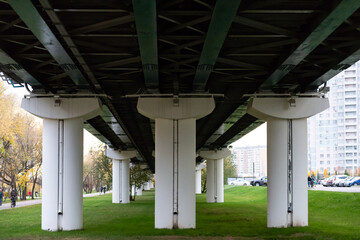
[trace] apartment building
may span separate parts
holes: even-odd
[[[325,169],[332,174],[336,172],[343,173],[346,171],[350,174],[358,174],[360,165],[359,162],[359,140],[358,142],[360,123],[360,96],[360,63],[356,63],[326,83],[330,88],[328,95],[330,103],[329,109],[313,117],[308,119],[308,155],[308,163],[309,169],[314,171],[319,170],[319,173],[323,173]]]
[[[233,159],[236,166],[236,172],[238,177],[249,177],[255,175],[255,177],[258,177],[267,175],[267,153],[266,146],[248,146],[246,147],[236,147],[233,149],[234,159]]]

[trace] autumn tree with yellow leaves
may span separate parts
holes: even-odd
[[[0,82],[0,182],[18,190],[21,191],[21,198],[25,200],[27,191],[27,183],[31,181],[35,184],[39,177],[42,160],[42,130],[40,124],[36,121],[34,117],[21,110],[19,106],[16,103],[15,97],[6,93],[3,82]]]

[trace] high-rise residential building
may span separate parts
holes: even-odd
[[[247,147],[235,147],[233,150],[234,157],[233,159],[236,166],[237,177],[249,177],[255,175],[256,177],[265,176],[267,173],[267,151],[266,146],[249,146]]]
[[[313,117],[308,119],[308,154],[308,162],[309,170],[318,171],[321,175],[325,169],[332,174],[336,172],[340,174],[346,171],[350,174],[358,174],[360,169],[359,156],[359,143],[358,139],[360,131],[360,63],[356,63],[335,77],[328,81],[327,86],[331,87],[328,96],[330,104],[330,108],[323,112]]]

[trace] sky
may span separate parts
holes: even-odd
[[[234,147],[243,147],[252,146],[267,145],[267,140],[266,142],[267,136],[266,132],[267,130],[267,124],[265,123],[263,124],[254,130],[238,140],[232,144],[230,144]]]
[[[232,144],[230,144],[234,147],[242,147],[251,146],[266,145],[266,123],[260,126],[237,141]],[[95,147],[99,145],[101,142],[95,137],[84,129],[84,154],[87,154],[91,147]],[[18,104],[20,105],[22,99],[24,95],[28,95],[29,94],[25,88],[14,88],[10,85],[6,85],[7,89],[7,93],[10,93],[15,95],[18,100],[19,98]],[[40,118],[39,121],[41,121]]]

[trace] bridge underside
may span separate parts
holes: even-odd
[[[26,85],[35,94],[50,94],[68,96],[98,94],[105,107],[101,116],[87,120],[84,127],[104,142],[117,149],[138,149],[138,160],[147,162],[151,169],[155,170],[152,152],[155,148],[154,137],[155,122],[139,114],[136,107],[138,99],[133,95],[158,94],[181,97],[202,94],[217,94],[215,110],[209,115],[196,121],[196,149],[204,148],[215,149],[223,147],[238,139],[264,122],[245,113],[249,98],[243,95],[261,92],[294,94],[314,91],[329,79],[355,62],[360,58],[359,24],[360,23],[359,0],[338,1],[334,0],[311,1],[307,0],[266,0],[208,1],[194,0],[156,1],[126,0],[122,1],[106,0],[101,1],[43,0],[24,1],[14,0],[1,0],[0,7],[0,69],[4,74],[3,79],[14,85]]]

